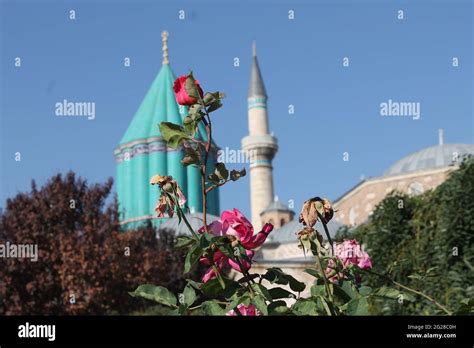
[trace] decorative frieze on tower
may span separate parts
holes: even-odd
[[[260,70],[256,53],[256,46],[254,41],[253,48],[253,58],[248,96],[248,113],[249,135],[242,139],[242,148],[247,154],[250,161],[250,184],[252,224],[257,231],[262,227],[262,222],[260,214],[272,203],[274,194],[273,186],[272,161],[278,149],[277,139],[269,133],[269,126],[267,108],[267,96]]]

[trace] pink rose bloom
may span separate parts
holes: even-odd
[[[372,263],[370,258],[366,251],[362,251],[360,244],[355,240],[345,240],[341,243],[336,243],[335,248],[335,256],[342,262],[344,269],[351,264],[355,265],[364,270],[372,268]],[[329,280],[333,282],[337,281],[338,277],[337,275],[334,275],[334,271],[335,263],[331,258],[328,262],[328,266],[325,272],[327,276],[330,276]],[[342,278],[345,276],[341,273],[338,278]],[[360,277],[355,280],[360,282]]]
[[[257,312],[256,308],[253,304],[249,304],[249,306],[245,306],[242,304],[241,304],[237,306],[238,311],[240,312],[242,316],[257,316]],[[237,316],[237,315],[233,309],[226,314],[228,316]]]
[[[193,97],[189,96],[186,90],[186,80],[189,75],[185,75],[176,79],[173,86],[173,89],[175,93],[176,99],[178,104],[183,105],[192,105],[196,103],[197,103],[197,99]],[[203,96],[203,92],[198,81],[196,80],[195,79],[195,83],[199,92],[202,98]]]
[[[362,251],[360,244],[355,240],[345,240],[341,243],[337,243],[335,247],[335,256],[341,260],[344,266],[348,266],[350,264],[356,265],[362,269],[368,269],[372,268],[371,260],[369,256],[366,252]]]
[[[247,257],[252,260],[254,253],[253,249],[257,248],[263,244],[269,234],[273,229],[273,225],[266,223],[260,232],[254,235],[254,230],[252,225],[240,211],[234,208],[232,211],[224,211],[221,215],[221,219],[213,222],[208,226],[208,232],[216,236],[234,236],[246,250]],[[240,260],[243,270],[237,262],[229,258],[219,251],[214,253],[214,262],[220,271],[226,262],[234,269],[240,272],[246,271],[251,268],[251,263],[241,257]],[[210,268],[204,276],[203,281],[204,282],[215,277],[215,272]],[[201,258],[201,263],[208,265],[210,264],[208,258]],[[203,226],[198,232],[204,233]]]

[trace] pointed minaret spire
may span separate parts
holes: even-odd
[[[163,60],[162,63],[163,64],[169,64],[168,47],[168,37],[169,35],[167,31],[163,31],[161,35],[162,39]]]
[[[260,97],[267,98],[266,91],[264,85],[262,76],[260,70],[256,53],[256,41],[254,41],[252,45],[253,62],[252,63],[251,74],[248,94],[248,98],[255,97]]]
[[[242,139],[242,148],[248,155],[250,159],[250,182],[252,223],[255,230],[259,230],[263,224],[261,213],[274,201],[273,188],[272,161],[278,149],[277,140],[269,130],[269,126],[267,108],[267,97],[256,54],[256,43],[253,41],[252,50],[252,56],[253,60],[252,64],[248,96],[248,113],[249,135]]]

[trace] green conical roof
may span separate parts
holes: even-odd
[[[175,77],[169,65],[164,63],[161,69],[152,84],[131,122],[126,132],[120,142],[120,144],[123,144],[140,139],[144,139],[156,136],[160,136],[159,124],[165,121],[182,124],[181,117],[179,111],[179,107],[176,101],[172,86],[175,80]]]

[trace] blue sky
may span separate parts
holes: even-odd
[[[274,161],[274,186],[281,201],[295,200],[296,210],[306,198],[318,195],[335,199],[358,182],[361,176],[378,176],[398,159],[412,152],[437,143],[437,128],[444,128],[446,143],[474,143],[473,108],[473,6],[471,1],[228,1],[74,1],[22,1],[0,0],[1,42],[1,163],[0,206],[19,191],[28,191],[32,177],[41,183],[55,173],[73,170],[93,182],[104,182],[116,173],[113,150],[120,140],[161,65],[161,31],[165,29],[170,33],[169,42],[171,66],[177,76],[192,69],[206,91],[220,90],[226,93],[225,106],[214,115],[214,135],[219,146],[239,150],[241,138],[248,133],[246,96],[250,71],[252,41],[257,39],[257,51],[269,99],[270,128],[279,140],[280,149]],[[221,189],[221,209],[237,207],[245,213],[249,212],[249,177]],[[94,120],[55,117],[55,104],[63,100],[96,102],[96,116]],[[405,102],[420,102],[421,117],[418,121],[408,117],[381,117],[379,104],[389,100]],[[22,58],[22,68],[14,68],[14,57]],[[123,57],[131,57],[131,68],[123,67]],[[350,57],[350,67],[342,67],[342,57]],[[288,115],[288,104],[294,104],[296,114]],[[459,68],[452,67],[452,57],[459,57]],[[68,16],[71,9],[76,10],[76,20],[71,21]],[[295,10],[295,20],[288,20],[288,10]],[[240,67],[233,67],[234,57],[240,57]],[[396,19],[399,9],[404,11],[404,20]],[[22,162],[15,162],[16,151],[21,152]],[[185,10],[185,21],[178,18],[179,10]],[[343,154],[348,151],[349,161],[343,161]]]

